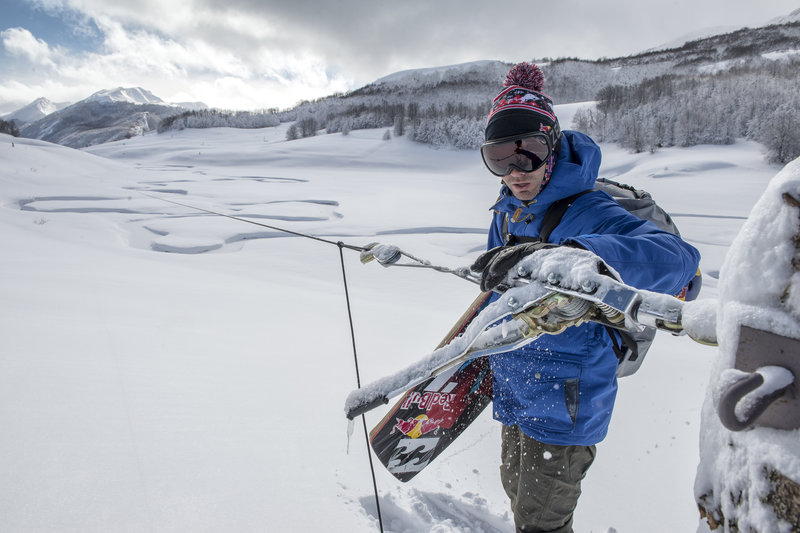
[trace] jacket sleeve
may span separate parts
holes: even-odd
[[[696,274],[699,266],[700,254],[695,248],[682,240],[679,236],[661,230],[651,222],[642,220],[631,214],[604,193],[595,193],[579,198],[566,213],[562,221],[553,233],[550,241],[562,244],[576,244],[596,254],[619,273],[625,283],[639,288],[667,294],[678,294]]]

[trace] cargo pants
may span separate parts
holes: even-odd
[[[573,514],[581,491],[580,484],[596,455],[596,446],[561,446],[544,444],[526,435],[516,426],[502,426],[501,479],[505,490],[510,499],[517,533],[572,533]]]

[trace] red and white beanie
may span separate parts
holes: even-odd
[[[508,73],[504,82],[504,89],[494,98],[485,129],[485,140],[488,141],[540,131],[548,134],[554,150],[558,150],[561,131],[557,118],[553,110],[553,100],[541,92],[544,87],[544,76],[541,69],[537,65],[523,62],[514,66]]]

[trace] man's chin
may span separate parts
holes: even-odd
[[[516,198],[523,201],[529,201],[535,198],[536,194],[531,191],[525,190],[521,191],[516,191],[513,193]]]

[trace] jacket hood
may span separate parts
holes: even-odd
[[[599,169],[601,161],[601,151],[595,142],[585,134],[574,131],[563,131],[561,146],[550,180],[544,189],[532,200],[525,202],[514,197],[511,192],[505,184],[501,187],[500,196],[492,209],[498,212],[515,213],[521,207],[526,214],[535,216],[545,212],[553,202],[580,192],[593,188]]]

